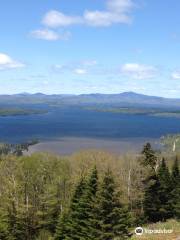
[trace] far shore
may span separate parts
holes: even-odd
[[[27,154],[29,155],[36,152],[47,152],[60,155],[69,155],[79,151],[86,150],[96,150],[107,151],[111,153],[118,154],[124,153],[127,152],[140,152],[142,149],[143,145],[147,142],[149,142],[157,148],[160,146],[159,140],[158,139],[136,138],[120,139],[116,140],[108,139],[99,139],[89,138],[69,137],[65,137],[57,140],[39,142],[39,143],[29,147],[29,150]]]

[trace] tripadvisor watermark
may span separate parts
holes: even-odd
[[[173,233],[173,229],[164,229],[166,228],[160,229],[151,229],[139,227],[135,228],[135,234],[141,236],[139,235],[148,234],[171,234]]]

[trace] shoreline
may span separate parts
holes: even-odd
[[[76,152],[84,150],[97,150],[106,151],[115,154],[119,154],[127,152],[139,152],[142,150],[143,146],[146,142],[149,142],[157,148],[158,147],[159,149],[160,144],[159,139],[151,138],[135,138],[113,139],[99,139],[95,138],[75,137],[64,137],[56,140],[51,140],[41,141],[38,143],[32,146],[30,146],[28,151],[25,155],[30,155],[37,152],[46,152],[55,154],[60,155],[70,155]]]

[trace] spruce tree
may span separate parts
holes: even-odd
[[[90,176],[86,181],[83,192],[80,198],[79,199],[78,203],[75,208],[71,210],[70,219],[71,223],[70,225],[70,229],[72,233],[71,238],[72,239],[91,240],[89,239],[95,240],[94,235],[94,221],[93,210],[96,197],[96,195],[98,184],[98,175],[96,167],[95,167],[92,172]]]
[[[91,240],[95,240],[95,235],[96,227],[95,222],[96,224],[96,220],[94,216],[94,209],[98,187],[98,173],[96,167],[97,166],[95,166],[90,175],[87,181],[86,187],[84,193],[80,202],[80,209],[81,213],[80,228],[81,228],[79,233],[81,238],[82,239]]]
[[[172,198],[172,202],[173,216],[176,218],[180,219],[180,173],[179,168],[178,159],[176,156],[176,158],[173,165],[172,170],[171,179],[172,183],[171,187],[172,185],[172,192],[171,190]]]
[[[150,143],[147,143],[144,147],[141,153],[143,157],[143,159],[141,161],[141,165],[142,165],[146,167],[148,167],[149,166],[154,173],[156,170],[157,160],[158,160],[154,150],[152,148]]]
[[[13,236],[15,240],[33,240],[38,234],[39,227],[38,222],[39,221],[34,221],[34,210],[33,208],[26,210],[25,206],[22,205],[21,208],[19,208],[16,216],[15,229]]]
[[[11,237],[8,235],[10,235],[8,231],[8,222],[6,214],[5,214],[3,210],[2,212],[0,208],[0,239],[3,240],[7,240]]]
[[[172,173],[171,175],[172,181],[175,185],[176,184],[179,182],[180,173],[179,168],[178,158],[176,156],[172,169]]]
[[[164,174],[168,175],[168,172],[166,168],[164,160],[163,159],[163,164],[160,168],[159,173],[157,173],[157,167],[158,159],[155,153],[150,144],[151,143],[147,143],[144,147],[142,153],[143,158],[141,159],[141,163],[145,168],[146,175],[143,180],[144,190],[144,199],[143,203],[144,215],[146,220],[152,222],[156,222],[160,220],[164,217],[163,214],[164,209],[165,205],[161,210],[161,204],[163,201],[163,196],[165,191],[166,193],[166,182],[164,178]],[[162,186],[161,188],[161,184],[162,182]]]
[[[69,217],[67,213],[63,213],[61,217],[60,215],[60,218],[56,228],[55,238],[53,239],[58,240],[64,240],[68,238],[69,236],[68,228],[67,227],[68,221],[68,217]]]
[[[153,175],[146,180],[144,198],[143,204],[144,206],[144,215],[147,220],[151,222],[155,222],[159,221],[160,217],[159,211],[161,204],[158,193],[160,188],[160,183],[158,177],[155,175]]]
[[[164,158],[163,158],[158,170],[157,172],[158,173],[151,176],[147,179],[146,178],[146,183],[144,199],[144,213],[147,220],[152,222],[163,221],[164,221],[173,216],[172,209],[172,190],[171,192],[172,187],[172,183],[170,174]]]
[[[158,177],[160,185],[157,193],[160,201],[160,205],[159,214],[158,212],[160,219],[158,220],[164,221],[169,218],[172,217],[172,212],[171,195],[171,179],[168,167],[167,168],[165,160],[163,157],[162,162],[158,170]]]
[[[82,177],[75,190],[73,197],[72,196],[70,207],[68,212],[67,215],[63,215],[60,219],[56,229],[55,240],[59,240],[63,239],[68,240],[77,240],[79,239],[80,223],[81,215],[80,208],[80,204],[82,196],[84,193],[84,192],[86,185],[85,179]]]
[[[128,235],[128,231],[130,224],[130,216],[127,211],[119,201],[119,197],[116,191],[115,186],[114,179],[110,170],[108,170],[105,174],[101,187],[98,198],[98,202],[96,210],[97,220],[98,218],[98,224],[97,239],[107,240],[111,240],[115,238],[121,239],[125,239]]]

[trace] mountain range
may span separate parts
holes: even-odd
[[[31,93],[23,93],[11,95],[0,95],[0,105],[4,105],[4,104],[8,105],[31,104],[44,104],[56,106],[64,105],[73,106],[83,106],[106,105],[110,106],[133,107],[155,107],[160,108],[158,107],[167,108],[180,108],[180,99],[176,99],[166,98],[154,96],[149,96],[132,92],[125,92],[117,94],[101,94],[97,93],[76,95],[56,94],[48,95],[41,93],[29,94]]]

